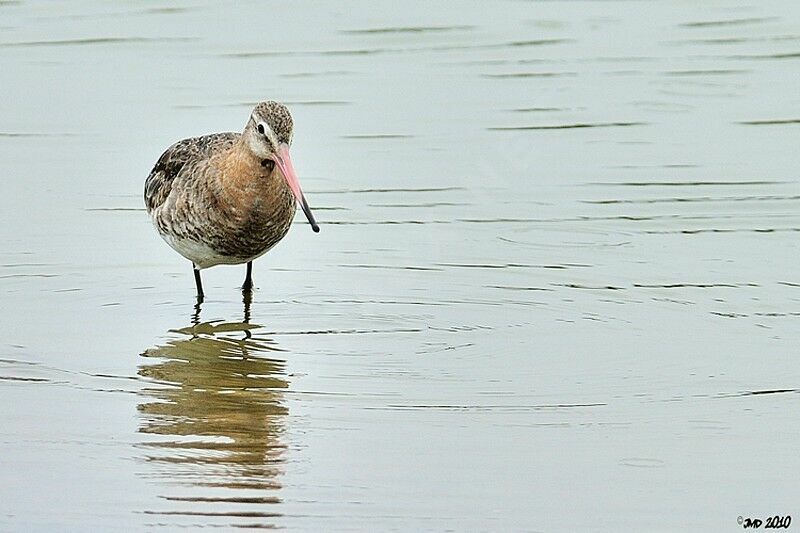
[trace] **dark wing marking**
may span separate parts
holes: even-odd
[[[164,203],[171,191],[175,180],[189,163],[197,163],[207,158],[215,151],[229,147],[239,138],[240,134],[236,133],[220,133],[194,138],[185,139],[174,144],[163,153],[155,165],[145,182],[144,195],[145,204],[149,212]]]

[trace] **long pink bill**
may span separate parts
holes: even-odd
[[[278,149],[278,153],[276,159],[276,163],[287,181],[288,184],[294,194],[309,222],[314,232],[319,232],[320,229],[303,194],[299,184],[298,178],[294,169],[287,144],[281,143]]]

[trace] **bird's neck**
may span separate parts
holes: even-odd
[[[262,164],[262,160],[253,154],[241,138],[226,152],[220,155],[215,165],[219,171],[217,175],[220,187],[229,201],[243,209],[247,209],[266,200],[285,196],[287,192],[291,195],[286,181],[274,165],[266,167]]]
[[[269,176],[266,168],[262,166],[261,160],[251,152],[241,137],[229,150],[220,155],[216,165],[219,170],[219,176],[224,188],[249,189],[257,185]]]

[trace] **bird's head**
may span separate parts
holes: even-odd
[[[262,160],[262,165],[268,168],[276,167],[286,181],[315,232],[320,231],[317,224],[299,185],[299,181],[293,166],[289,149],[291,145],[293,134],[293,122],[290,112],[283,104],[272,101],[260,102],[253,110],[244,131],[243,136],[247,146],[255,156]]]

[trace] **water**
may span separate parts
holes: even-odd
[[[797,440],[799,279],[797,273],[800,185],[794,160],[800,120],[796,67],[800,56],[800,9],[792,2],[679,2],[299,3],[181,4],[83,2],[64,4],[0,2],[0,174],[0,319],[0,530],[176,530],[188,527],[278,527],[293,530],[598,530],[734,530],[739,516],[797,515]],[[159,240],[142,207],[143,180],[162,150],[181,137],[241,129],[254,102],[270,98],[288,103],[297,123],[293,153],[304,190],[323,228],[316,236],[300,215],[286,240],[255,264],[253,301],[242,300],[243,267],[218,267],[203,274],[208,300],[196,310],[190,266]]]

